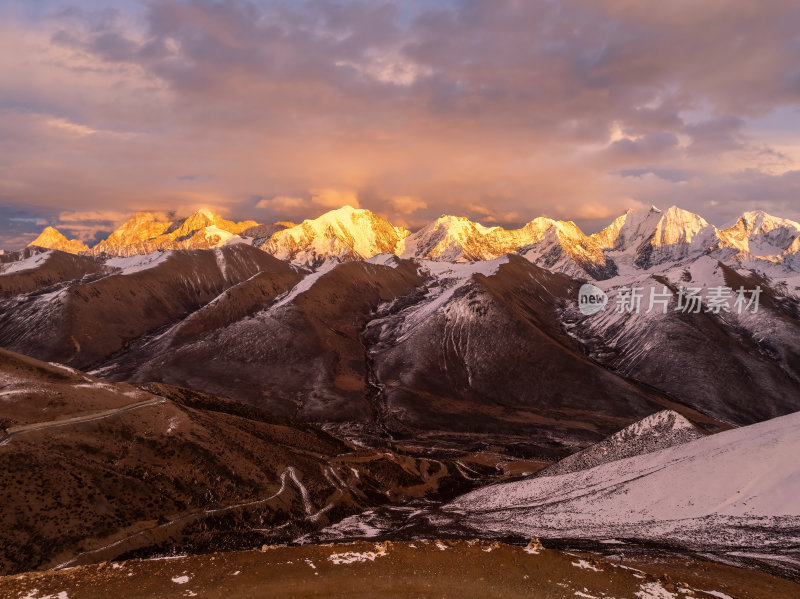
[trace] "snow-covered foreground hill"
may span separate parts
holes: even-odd
[[[545,476],[485,487],[462,496],[444,507],[444,511],[459,516],[460,523],[485,534],[602,539],[624,538],[678,545],[697,550],[721,551],[734,556],[741,552],[768,554],[796,567],[800,564],[790,552],[800,539],[800,416],[799,412],[757,424],[728,431],[655,452],[603,464],[589,469],[556,476]]]

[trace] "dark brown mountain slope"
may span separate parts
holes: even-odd
[[[175,549],[198,550],[256,546],[270,539],[287,538],[370,506],[432,492],[463,480],[445,463],[413,458],[385,451],[359,450],[317,429],[268,415],[252,406],[161,385],[142,391],[126,385],[112,385],[73,371],[0,350],[0,473],[0,570],[5,573],[45,566],[99,561],[134,552],[138,554]]]
[[[22,250],[3,255],[0,264],[0,299],[33,292],[67,281],[79,280],[85,277],[99,273],[109,273],[110,269],[89,258],[60,251],[29,246]]]
[[[279,289],[289,288],[300,277],[295,268],[255,248],[243,244],[205,251],[199,250],[170,252],[147,268],[133,268],[92,281],[65,285],[44,297],[20,297],[0,305],[0,345],[21,353],[85,368],[109,357],[130,342],[185,317],[216,298],[227,289],[258,274],[275,276],[274,285]]]
[[[261,306],[263,310],[222,327],[216,327],[217,312],[234,313],[226,307],[235,299],[226,298],[195,313],[158,339],[135,345],[102,366],[103,375],[114,379],[141,382],[157,380],[228,395],[255,405],[308,421],[372,420],[365,352],[360,335],[366,323],[379,305],[413,292],[422,281],[413,262],[405,261],[395,268],[363,262],[343,263],[328,271],[310,275],[288,296],[279,297],[275,302]],[[248,281],[231,291],[250,298],[258,281]]]
[[[518,255],[472,264],[404,260],[383,256],[305,274],[250,246],[166,253],[146,268],[129,269],[88,282],[65,283],[44,295],[18,296],[0,303],[0,344],[45,359],[86,365],[105,379],[140,383],[160,381],[230,397],[300,420],[321,423],[350,438],[393,437],[411,446],[469,451],[493,447],[515,448],[515,454],[550,460],[575,451],[651,413],[667,407],[712,430],[718,425],[702,414],[724,422],[746,424],[800,409],[796,319],[790,299],[768,289],[761,313],[739,322],[716,314],[616,315],[613,307],[587,318],[577,312],[576,297],[581,281],[537,267]],[[700,261],[677,268],[678,277],[690,269],[706,285],[719,284],[721,277]],[[646,275],[641,285],[673,284],[671,270],[662,277]]]
[[[391,436],[425,451],[432,446],[452,446],[468,452],[489,446],[514,447],[517,454],[552,459],[597,440],[663,407],[676,407],[666,396],[626,380],[594,364],[561,328],[559,313],[575,289],[578,282],[539,268],[514,255],[495,274],[470,276],[470,265],[453,266],[455,274],[436,277],[412,261],[390,260],[388,265],[352,261],[306,277],[288,296],[280,296],[260,310],[232,322],[234,297],[223,296],[157,337],[135,343],[99,368],[105,377],[138,382],[157,380],[226,395],[303,420],[325,423],[344,434]],[[257,280],[250,280],[231,290],[231,296],[253,298]],[[715,424],[693,410],[685,410],[688,417],[714,429]]]
[[[578,282],[563,275],[546,271],[513,254],[490,275],[476,274],[457,289],[439,309],[419,319],[414,313],[426,307],[414,305],[372,320],[365,334],[376,381],[380,381],[379,401],[384,407],[387,426],[398,437],[416,439],[434,435],[446,439],[451,432],[477,434],[519,445],[521,451],[548,458],[566,455],[664,407],[675,408],[702,426],[717,430],[718,424],[696,411],[677,404],[667,396],[600,367],[585,356],[580,346],[564,331],[559,318],[564,306],[577,295]]]

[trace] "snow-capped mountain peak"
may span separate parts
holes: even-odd
[[[625,251],[637,247],[650,238],[654,232],[662,216],[662,211],[653,206],[649,210],[635,209],[630,209],[623,215],[614,220],[608,227],[589,237],[604,249],[612,249],[618,251]]]
[[[761,210],[746,212],[732,224],[720,231],[720,236],[724,245],[747,255],[776,259],[786,252],[793,254],[798,250],[793,249],[793,244],[797,244],[800,237],[800,224],[792,220],[775,217]]]
[[[610,257],[618,263],[645,269],[667,262],[673,262],[700,255],[715,246],[719,240],[717,229],[700,216],[675,206],[663,211],[653,206],[649,210],[636,209],[628,211],[603,230],[590,238],[601,248],[609,252]]]
[[[651,243],[655,247],[685,243],[692,243],[698,236],[712,234],[716,231],[707,221],[698,215],[679,208],[673,204],[658,221]]]
[[[133,244],[155,238],[163,233],[169,228],[173,221],[172,215],[168,213],[143,211],[135,213],[105,239],[99,243],[96,249],[109,249]]]
[[[486,236],[501,228],[497,227],[487,227],[463,217],[448,215],[443,215],[405,239],[400,255],[404,258],[414,258],[456,262],[493,259],[497,255]]]
[[[356,259],[365,259],[381,253],[395,253],[399,243],[410,233],[402,227],[396,227],[376,214],[368,210],[345,206],[326,213],[315,219],[308,219],[297,225],[274,233],[261,247],[278,258],[313,267],[317,267],[330,260],[337,261]]]
[[[75,254],[90,249],[77,239],[70,240],[55,228],[51,226],[47,226],[42,232],[29,246],[35,246],[50,249],[55,249]]]
[[[172,234],[176,238],[187,236],[206,228],[213,226],[220,230],[225,231],[231,234],[238,234],[243,231],[258,224],[254,221],[249,220],[241,222],[228,221],[221,216],[205,208],[201,208],[193,214],[185,219],[174,222],[166,232],[168,234]]]

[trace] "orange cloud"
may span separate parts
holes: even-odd
[[[360,208],[357,193],[352,191],[333,189],[316,189],[311,191],[311,201],[315,204],[327,208],[333,209],[348,205],[354,208]]]
[[[419,210],[427,209],[429,204],[419,198],[410,196],[397,196],[399,197],[394,197],[390,200],[394,210],[402,214],[407,215],[411,214]]]

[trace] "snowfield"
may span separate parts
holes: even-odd
[[[52,250],[32,255],[26,258],[17,261],[4,264],[0,263],[0,274],[5,275],[20,272],[37,268],[45,263],[52,255],[53,251]]]
[[[782,530],[795,544],[800,517],[800,416],[799,412],[761,423],[728,431],[651,453],[602,464],[589,469],[556,476],[533,478],[486,487],[464,495],[444,507],[445,511],[462,514],[461,522],[483,533],[593,538],[625,537],[646,540],[674,541],[697,547],[733,548],[744,545],[754,549],[769,539],[780,539]]]
[[[168,259],[170,254],[164,251],[159,250],[152,253],[143,255],[139,254],[128,256],[114,257],[106,260],[105,265],[114,268],[118,268],[122,270],[119,274],[128,275],[148,269],[153,268]]]

